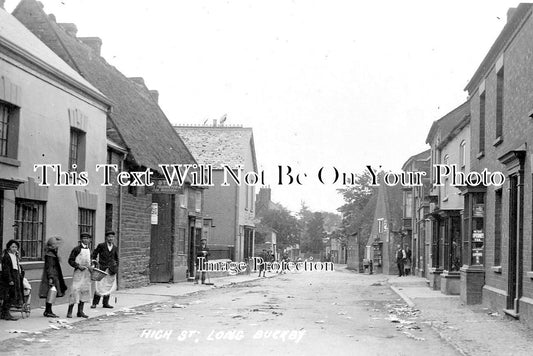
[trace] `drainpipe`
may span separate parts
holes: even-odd
[[[121,247],[122,246],[121,239],[121,232],[122,220],[123,198],[123,189],[122,185],[119,185],[119,204],[118,215],[117,230],[118,242],[118,246],[119,262],[121,258],[122,260]],[[124,166],[124,162],[127,156],[127,153],[123,153],[122,160],[121,158],[120,165],[120,172],[123,172]],[[118,273],[117,276],[117,290],[119,289],[119,285],[120,273]]]
[[[234,223],[235,229],[235,243],[233,261],[237,261],[236,255],[238,250],[237,249],[240,243],[240,238],[241,238],[240,234],[239,221],[239,200],[240,192],[239,187],[236,183],[235,186],[236,191],[235,198],[235,225]]]

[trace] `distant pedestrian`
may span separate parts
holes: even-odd
[[[286,274],[286,272],[287,266],[290,261],[288,254],[284,253],[282,256],[282,262],[281,260],[282,268],[281,274]]]
[[[197,269],[195,277],[195,282],[197,285],[201,274],[201,284],[205,284],[206,275],[206,271],[203,270],[204,267],[207,266],[208,258],[210,255],[209,249],[207,246],[207,240],[202,237],[200,246],[197,247],[196,256],[196,269]],[[202,256],[204,263],[200,264]],[[199,270],[202,269],[202,271]]]
[[[91,301],[92,294],[91,291],[91,272],[92,268],[91,261],[91,254],[89,244],[92,236],[88,233],[84,232],[80,236],[80,244],[72,250],[68,262],[74,269],[72,281],[72,285],[69,297],[69,304],[67,318],[72,318],[72,312],[75,304],[77,303],[78,305],[77,317],[89,318],[83,311],[84,303]]]
[[[11,306],[20,307],[23,303],[23,271],[19,262],[18,251],[20,247],[19,242],[15,240],[11,240],[6,243],[6,248],[2,257],[2,272],[0,277],[3,290],[3,302],[0,317],[2,319],[14,321],[19,319],[10,314],[10,310]]]
[[[406,259],[405,257],[404,267],[404,271],[406,276],[407,276],[411,274],[412,264],[412,252],[409,246],[407,245],[406,245],[405,249]]]
[[[399,277],[400,277],[405,275],[404,270],[404,264],[406,256],[405,250],[403,249],[402,249],[401,245],[398,245],[397,247],[396,256],[396,260],[398,269]]]
[[[263,273],[263,277],[266,277],[265,272],[266,268],[266,264],[268,263],[270,258],[266,250],[264,249],[263,248],[262,252],[259,257],[260,257],[259,273],[258,277],[261,277],[261,273]]]
[[[39,294],[40,298],[46,298],[46,307],[43,315],[46,317],[51,317],[56,318],[58,317],[52,310],[53,303],[56,297],[62,297],[67,289],[63,276],[58,255],[58,249],[62,241],[60,237],[52,237],[47,240],[45,251],[45,262],[40,285]]]
[[[111,293],[116,290],[116,275],[118,271],[119,259],[118,250],[114,243],[115,231],[107,231],[105,234],[105,242],[99,244],[93,252],[92,255],[93,262],[98,260],[98,265],[100,270],[104,271],[109,274],[99,281],[95,282],[95,291],[91,308],[96,308],[99,303],[101,297],[103,297],[103,308],[114,308],[109,303]]]

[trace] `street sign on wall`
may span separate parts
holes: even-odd
[[[158,204],[156,203],[152,203],[151,206],[151,224],[153,225],[157,225],[158,223]]]

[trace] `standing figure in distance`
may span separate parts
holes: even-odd
[[[92,236],[88,233],[84,232],[80,236],[80,244],[72,250],[68,262],[74,269],[71,290],[69,298],[69,304],[67,318],[72,318],[72,313],[74,304],[78,303],[77,317],[89,318],[83,311],[84,303],[90,302],[92,296],[91,289],[91,272],[92,268],[91,261],[91,255],[89,245]]]
[[[259,266],[259,273],[258,277],[261,277],[261,273],[263,273],[263,277],[266,277],[265,273],[266,269],[266,265],[269,261],[270,257],[265,249],[263,249],[259,257],[261,258],[261,262]]]
[[[198,284],[198,281],[200,277],[200,272],[201,274],[201,283],[205,285],[206,272],[204,271],[199,272],[199,269],[203,269],[207,264],[208,260],[208,256],[210,255],[209,249],[207,246],[207,241],[204,237],[203,239],[202,237],[200,246],[198,246],[196,253],[196,267],[197,271],[195,277],[195,283]],[[204,260],[205,265],[201,265],[200,262],[202,257],[204,258],[203,262]]]
[[[406,256],[406,254],[404,250],[402,249],[401,245],[397,245],[396,258],[397,265],[399,273],[399,277],[403,276],[405,275],[404,270],[404,264]]]
[[[95,283],[95,291],[91,308],[96,308],[100,300],[100,297],[103,296],[103,308],[114,308],[109,304],[110,294],[116,290],[116,275],[118,271],[119,258],[118,255],[118,250],[114,243],[115,231],[107,231],[105,234],[105,242],[99,244],[93,252],[92,256],[93,261],[98,259],[99,268],[109,274],[101,280]]]
[[[50,294],[53,300],[55,297],[62,297],[67,289],[63,276],[58,255],[58,249],[62,241],[60,237],[52,237],[48,239],[45,250],[45,262],[40,285],[39,294],[40,298],[47,298],[46,303],[46,308],[43,314],[46,317],[50,317],[57,318],[58,316],[52,312],[52,307],[53,301],[48,298],[50,289],[54,287],[58,293],[53,296],[53,293]]]
[[[412,264],[412,252],[409,246],[410,245],[406,245],[404,250],[406,255],[405,259],[405,263],[404,270],[406,276],[408,276],[411,274]]]

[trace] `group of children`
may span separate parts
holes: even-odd
[[[70,289],[65,283],[58,254],[58,250],[62,242],[61,237],[52,237],[47,240],[44,255],[44,266],[39,291],[39,298],[46,298],[44,316],[55,318],[59,317],[52,311],[52,306],[56,298],[64,296],[67,290],[69,290],[67,318],[72,318],[74,306],[78,304],[76,317],[89,318],[84,312],[84,304],[91,301],[92,296],[91,287],[91,273],[96,264],[96,258],[99,258],[100,266],[107,273],[107,277],[97,284],[97,291],[94,295],[92,308],[95,308],[99,301],[100,295],[104,295],[104,308],[114,308],[109,303],[109,294],[116,289],[116,273],[118,266],[118,255],[117,250],[113,243],[114,232],[110,231],[106,233],[106,241],[91,254],[90,245],[91,235],[85,232],[80,234],[80,243],[71,252],[67,263],[74,268]],[[20,243],[16,240],[11,240],[7,243],[2,259],[0,274],[0,295],[1,311],[0,318],[6,320],[18,320],[10,312],[11,307],[21,307],[24,303],[24,288],[31,288],[24,278],[24,272],[19,260]]]

